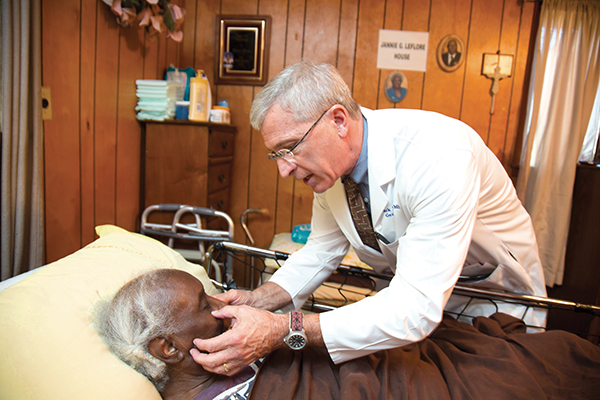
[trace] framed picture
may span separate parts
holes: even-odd
[[[234,16],[222,15],[217,17],[217,48],[215,60],[216,66],[215,83],[220,84],[245,85],[263,85],[267,83],[270,30],[270,16]]]
[[[391,102],[396,103],[402,101],[406,95],[408,88],[408,82],[403,72],[397,70],[390,73],[386,79],[384,83],[384,89],[387,97]]]
[[[456,35],[452,34],[443,38],[439,43],[436,52],[436,58],[441,69],[447,72],[452,72],[458,69],[462,64],[464,60],[464,43],[461,38]]]

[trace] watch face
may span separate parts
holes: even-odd
[[[303,348],[306,344],[306,340],[303,336],[298,334],[294,334],[289,337],[288,341],[288,345],[293,349],[298,350]]]

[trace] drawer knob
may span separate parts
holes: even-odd
[[[222,149],[224,149],[224,150],[228,148],[229,144],[229,142],[227,141],[222,141],[221,144]]]
[[[225,174],[223,173],[222,173],[218,175],[218,181],[221,183],[225,182],[226,178]]]
[[[223,201],[222,199],[218,201],[217,204],[217,208],[220,210],[222,210],[224,205],[224,199]]]

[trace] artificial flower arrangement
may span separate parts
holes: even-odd
[[[169,0],[102,0],[109,5],[116,16],[118,24],[124,27],[130,27],[138,20],[140,20],[139,25],[145,27],[150,34],[154,34],[167,31],[167,36],[175,41],[180,42],[184,36],[181,30],[185,13],[185,10],[176,5],[169,4]]]

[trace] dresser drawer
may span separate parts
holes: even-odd
[[[229,156],[233,154],[233,145],[234,135],[231,133],[222,132],[213,130],[211,130],[209,137],[209,157],[216,157]]]
[[[230,185],[231,172],[231,163],[224,163],[220,164],[214,165],[209,165],[208,172],[208,193],[212,193],[224,189]]]
[[[218,211],[221,211],[227,213],[229,208],[229,188],[225,189],[208,195],[208,207]]]

